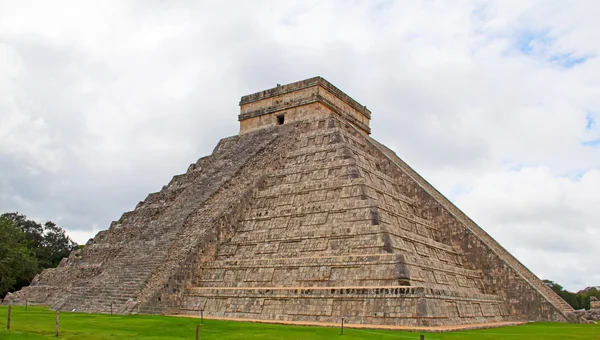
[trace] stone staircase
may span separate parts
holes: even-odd
[[[211,211],[206,214],[198,212],[214,206],[206,203],[219,191],[226,189],[224,184],[231,180],[257,153],[277,136],[271,131],[260,131],[241,137],[231,137],[221,140],[211,156],[201,158],[197,163],[191,165],[187,173],[175,176],[160,192],[151,194],[132,211],[124,213],[118,222],[113,222],[109,230],[103,231],[96,235],[77,256],[72,256],[58,268],[46,270],[35,284],[22,290],[23,300],[42,301],[56,309],[90,312],[110,312],[117,313],[135,313],[148,298],[163,288],[165,278],[172,274],[171,268],[181,265],[176,255],[181,253],[183,243],[201,235],[189,221],[196,214],[210,217]],[[63,276],[73,276],[71,282],[64,282]],[[82,273],[87,268],[95,268],[93,273]],[[53,291],[53,286],[67,286]],[[162,275],[159,280],[157,273]]]
[[[153,270],[162,264],[169,249],[168,244],[175,233],[171,232],[163,236],[163,242],[157,242],[158,246],[154,247],[152,252],[148,252],[141,258],[139,253],[134,252],[121,254],[111,261],[111,265],[89,283],[79,288],[64,300],[52,305],[51,308],[59,310],[71,310],[106,313],[110,311],[112,303],[112,313],[129,314],[136,305],[136,299],[141,289],[146,283]]]
[[[148,313],[166,313],[180,305],[187,283],[193,280],[196,270],[196,262],[203,258],[212,258],[220,242],[231,237],[239,226],[239,216],[250,208],[252,197],[258,186],[264,186],[265,174],[283,166],[281,159],[283,154],[280,150],[290,149],[298,141],[295,133],[280,134],[277,130],[302,130],[302,125],[288,125],[274,131],[250,133],[243,136],[245,141],[238,150],[244,154],[231,158],[241,163],[239,167],[229,167],[222,172],[222,177],[227,179],[220,186],[220,190],[213,195],[207,203],[188,216],[183,227],[178,233],[160,270],[153,273],[148,284],[141,292],[138,299],[143,305],[139,312]]]

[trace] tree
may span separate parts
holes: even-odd
[[[545,284],[550,288],[556,293],[560,295],[560,294],[563,290],[563,287],[559,284],[555,282],[550,280],[544,279],[543,282]]]
[[[0,216],[0,296],[2,296],[12,288],[21,280],[28,280],[35,275],[39,267],[38,266],[37,260],[32,251],[28,246],[28,241],[24,232],[16,224],[13,220],[4,216]]]
[[[33,220],[29,220],[25,215],[16,212],[12,213],[5,213],[2,216],[11,220],[24,232],[30,248],[32,249],[39,263],[40,268],[45,268],[56,267],[60,262],[62,258],[68,256],[71,251],[76,249],[77,245],[66,233],[64,229],[58,226],[53,221],[48,221],[43,225]]]
[[[593,296],[599,299],[600,299],[600,289],[599,291],[600,286],[596,287],[595,286],[591,286],[577,292],[577,295],[582,297],[582,298],[584,302],[585,306],[584,308],[588,309],[591,307],[590,304],[590,298]]]
[[[28,219],[25,215],[15,212],[0,215],[3,225],[3,237],[0,241],[0,250],[7,254],[0,252],[0,257],[2,264],[0,268],[0,297],[4,296],[6,292],[17,290],[28,285],[35,274],[46,268],[56,267],[63,257],[67,257],[72,250],[79,246],[69,237],[63,229],[51,221],[41,224],[33,220]]]
[[[550,280],[543,280],[544,283],[556,293],[564,300],[575,309],[590,309],[590,297],[593,296],[600,298],[600,292],[598,291],[598,287],[588,287],[576,293],[571,292],[564,289],[561,285]]]
[[[67,236],[65,230],[57,226],[53,221],[49,221],[44,224],[45,233],[42,244],[42,248],[44,251],[44,257],[47,262],[41,264],[48,267],[56,267],[64,257],[68,257],[71,251],[77,249],[78,245]]]

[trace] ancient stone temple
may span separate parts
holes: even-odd
[[[526,321],[576,321],[571,307],[476,224],[389,149],[370,137],[370,111],[321,77],[316,77],[241,97],[240,134],[220,140],[213,153],[190,165],[186,173],[174,177],[161,191],[152,194],[88,242],[83,249],[72,253],[58,268],[45,270],[32,284],[13,296],[16,303],[28,301],[47,304],[56,309],[98,312],[114,311],[120,313],[203,314],[208,317],[315,323],[338,323],[343,317],[347,323],[380,326],[431,326]]]

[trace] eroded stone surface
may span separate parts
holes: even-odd
[[[342,317],[349,323],[417,327],[525,321],[578,321],[571,307],[391,151],[368,136],[370,112],[321,78],[315,78],[242,97],[241,135],[223,139],[212,154],[191,165],[186,173],[177,176],[158,193],[152,194],[133,211],[127,213],[56,268],[44,271],[33,284],[14,295],[15,302],[32,301],[50,304],[54,308],[107,313],[111,303],[118,313],[178,313],[196,315],[201,311],[213,317],[312,323],[338,323]]]

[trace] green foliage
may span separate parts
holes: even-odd
[[[161,340],[194,339],[196,326],[200,323],[200,319],[179,317],[148,315],[107,315],[60,312],[60,333],[62,338],[69,339],[101,340],[116,339],[122,340],[135,339]],[[220,339],[271,340],[288,339],[324,340],[334,339],[350,340],[365,339],[419,339],[419,333],[399,331],[345,328],[343,337],[337,328],[279,325],[204,319],[199,338],[203,340]],[[452,332],[448,333],[426,333],[424,339],[463,340],[489,340],[493,339],[510,340],[536,339],[553,340],[587,340],[600,339],[600,325],[589,325],[558,323],[531,323],[526,325],[477,330]],[[54,338],[54,312],[42,307],[29,307],[28,311],[24,311],[24,306],[14,306],[10,332],[5,330],[7,306],[0,306],[0,339],[17,340]]]
[[[595,296],[600,299],[600,293],[597,287],[588,287],[576,293],[571,292],[566,290],[560,285],[550,280],[543,280],[543,282],[575,309],[590,309],[590,297]]]
[[[34,275],[38,269],[38,263],[32,251],[28,246],[26,235],[10,218],[0,216],[0,295],[2,296],[7,292],[20,280],[28,280]]]
[[[588,309],[590,308],[590,297],[594,296],[598,299],[600,300],[600,292],[599,287],[595,287],[591,286],[593,287],[588,287],[578,292],[577,295],[582,297],[581,298],[585,301],[585,308]]]
[[[4,296],[6,292],[17,290],[29,284],[31,278],[38,272],[46,268],[56,267],[64,257],[68,256],[71,251],[77,248],[77,244],[69,238],[64,230],[51,221],[42,224],[29,219],[25,215],[14,212],[0,215],[4,235],[0,235],[0,273],[0,297]],[[1,251],[5,251],[12,257],[6,257]]]
[[[29,220],[26,216],[15,212],[16,213],[6,213],[1,216],[10,219],[24,232],[29,243],[29,247],[33,250],[41,268],[45,268],[56,267],[64,257],[67,257],[71,251],[77,249],[77,244],[66,234],[65,230],[58,226],[53,221],[46,221],[43,225],[33,220]]]

